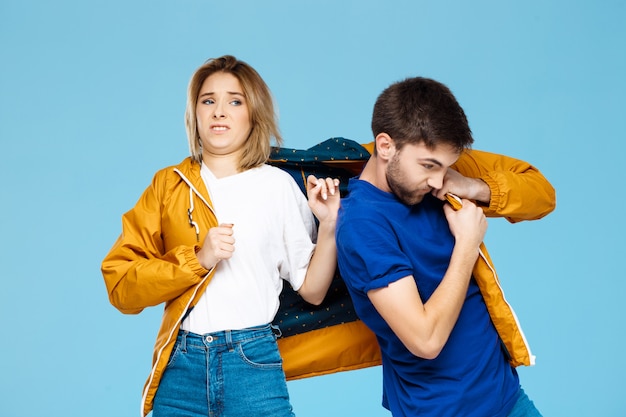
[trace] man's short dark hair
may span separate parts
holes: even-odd
[[[382,133],[387,133],[394,141],[399,150],[407,143],[422,143],[431,149],[440,144],[447,144],[460,152],[471,147],[473,137],[465,113],[448,87],[434,80],[421,77],[414,77],[397,82],[391,85],[380,94],[375,104],[372,119],[372,130],[375,137]]]

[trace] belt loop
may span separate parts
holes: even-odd
[[[277,339],[282,337],[282,332],[279,326],[271,324],[270,323],[270,327],[273,334],[276,339]]]
[[[225,342],[228,350],[232,352],[233,350],[232,335],[230,330],[226,330],[225,333]]]
[[[185,331],[182,332],[181,342],[180,347],[182,352],[186,352],[186,342],[187,336],[189,332],[185,330]]]

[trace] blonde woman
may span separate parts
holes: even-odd
[[[309,177],[307,187],[308,202],[290,175],[267,164],[272,138],[280,145],[281,140],[270,91],[258,73],[246,63],[230,55],[206,61],[193,75],[189,84],[186,114],[186,125],[191,155],[179,164],[159,171],[134,207],[122,217],[122,234],[102,263],[102,270],[111,303],[123,313],[137,314],[147,307],[165,304],[163,319],[154,350],[153,367],[143,392],[142,416],[152,411],[154,417],[179,416],[293,416],[274,330],[270,324],[279,306],[279,296],[285,279],[308,303],[319,304],[324,299],[336,267],[335,225],[339,203],[338,180]]]

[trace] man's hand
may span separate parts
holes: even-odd
[[[481,179],[466,177],[451,168],[448,168],[441,188],[432,190],[432,195],[441,200],[445,200],[445,193],[451,193],[463,198],[481,202],[487,205],[490,203],[491,195],[491,191],[488,185]]]
[[[476,249],[476,254],[478,254],[478,249],[484,238],[487,228],[487,221],[482,209],[478,207],[471,201],[466,199],[462,199],[462,206],[457,211],[449,204],[444,204],[444,211],[452,234],[455,238],[455,246],[464,245],[469,249]]]

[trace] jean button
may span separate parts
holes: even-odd
[[[206,344],[207,343],[212,343],[214,339],[213,336],[209,335],[205,337]]]

